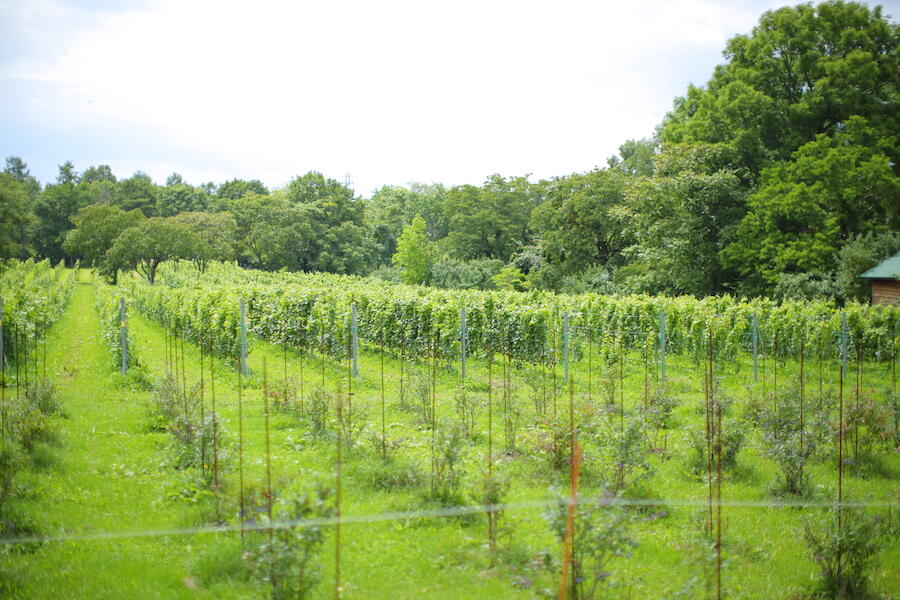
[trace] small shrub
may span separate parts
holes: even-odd
[[[427,427],[431,426],[433,417],[432,408],[432,396],[431,381],[427,373],[423,372],[419,372],[413,377],[411,386],[414,410],[418,413],[420,422]]]
[[[15,488],[15,480],[18,473],[25,467],[25,458],[19,445],[11,440],[4,439],[0,439],[0,513],[8,500],[14,496]]]
[[[503,504],[510,488],[510,484],[508,479],[495,472],[477,479],[470,493],[472,499],[481,506],[498,506]],[[504,526],[504,511],[499,508],[484,514],[487,518],[493,520],[491,543],[495,546],[501,534],[512,534],[510,530]]]
[[[570,588],[572,600],[589,600],[596,597],[601,587],[611,579],[610,562],[614,557],[629,557],[637,544],[630,534],[631,517],[621,507],[609,505],[609,495],[595,499],[578,498],[574,518],[574,532],[572,548],[572,567]],[[570,497],[559,496],[555,505],[546,516],[553,532],[561,542],[566,538]]]
[[[533,370],[526,377],[526,382],[529,388],[529,397],[538,418],[542,418],[546,416],[548,401],[548,394],[546,376]]]
[[[465,437],[464,431],[458,424],[441,421],[436,429],[435,436],[434,471],[433,489],[430,494],[430,498],[446,505],[462,504],[461,486],[462,482],[462,467]]]
[[[484,406],[484,402],[474,394],[468,391],[461,391],[454,396],[454,408],[458,421],[462,427],[467,438],[474,440],[477,415],[480,409]]]
[[[859,475],[869,475],[881,471],[881,466],[877,450],[888,447],[892,442],[893,417],[891,409],[878,403],[869,394],[861,395],[859,402],[853,401],[845,404],[845,440],[850,458],[848,462],[853,472]]]
[[[551,471],[560,471],[568,468],[570,463],[569,458],[570,447],[569,440],[569,431],[567,426],[560,422],[554,422],[550,419],[545,418],[538,426],[528,429],[526,437],[526,443],[530,450],[529,454],[537,457],[543,460]]]
[[[153,385],[151,397],[146,407],[148,426],[151,431],[166,431],[179,415],[183,416],[185,403],[177,380],[174,374],[170,372],[160,379]],[[191,390],[189,402],[193,404],[195,390]]]
[[[331,419],[331,407],[333,403],[333,397],[322,387],[317,385],[308,396],[307,405],[307,417],[309,422],[312,435],[319,437],[325,436],[328,432]]]
[[[347,447],[351,449],[355,447],[360,440],[361,436],[365,430],[368,417],[368,410],[364,407],[357,403],[353,404],[345,404],[342,410],[341,427],[342,440]]]
[[[799,392],[796,386],[792,385],[779,389],[768,403],[759,407],[759,412],[756,418],[762,431],[765,454],[775,462],[781,471],[773,489],[776,493],[784,493],[794,495],[806,495],[810,488],[809,476],[804,470],[807,464],[820,446],[830,435],[828,420],[829,407],[826,398],[808,398],[805,407],[804,426],[800,427]]]
[[[38,443],[51,441],[54,437],[52,425],[48,417],[37,408],[26,403],[12,404],[12,409],[7,414],[7,425],[13,437],[23,449],[29,453],[33,453]]]
[[[866,516],[859,508],[842,507],[828,512],[827,516],[806,522],[803,534],[813,560],[819,570],[819,579],[816,590],[817,596],[832,599],[866,598],[868,583],[868,571],[871,567],[878,551],[878,522],[876,518]]]
[[[705,477],[708,467],[708,451],[707,434],[705,430],[693,427],[686,430],[685,435],[690,451],[686,457],[688,469],[691,474],[698,477]],[[733,471],[737,465],[737,456],[743,445],[745,436],[742,425],[737,421],[723,422],[722,445],[722,470],[727,471]],[[717,464],[715,444],[717,423],[713,421],[710,433],[710,441],[713,446],[712,470],[717,471]]]
[[[507,380],[502,389],[501,402],[502,419],[504,432],[505,450],[509,453],[514,453],[517,449],[518,431],[521,414],[521,408],[518,401],[515,396],[515,389],[510,380]]]
[[[603,419],[594,438],[598,448],[597,458],[603,480],[608,488],[615,494],[621,493],[635,486],[652,475],[652,471],[649,461],[646,423],[640,418],[631,418],[622,425],[618,419]]]
[[[39,380],[33,383],[26,389],[25,398],[27,404],[32,407],[38,410],[44,415],[63,415],[62,406],[54,385],[48,381]]]
[[[244,556],[258,579],[270,586],[271,597],[278,600],[309,597],[321,578],[321,565],[318,557],[325,538],[325,527],[321,525],[297,525],[297,521],[327,518],[334,515],[333,490],[321,484],[310,490],[289,495],[280,493],[276,499],[272,517],[281,524],[273,530],[271,542],[266,538],[267,532],[261,531],[252,536],[256,539],[265,538],[253,550],[245,552]]]

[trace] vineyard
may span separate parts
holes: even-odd
[[[0,279],[3,307],[3,471],[0,587],[8,597],[85,597],[464,598],[714,598],[895,597],[899,590],[900,416],[896,386],[896,356],[900,343],[900,309],[867,305],[681,298],[439,290],[336,275],[247,271],[227,264],[164,263],[154,285],[129,277],[113,287],[80,272],[32,262],[6,266]],[[72,348],[92,355],[76,362]]]

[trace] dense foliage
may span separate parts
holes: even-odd
[[[739,300],[726,296],[699,300],[690,297],[569,295],[471,290],[443,290],[382,282],[357,277],[322,274],[269,274],[216,263],[201,273],[185,262],[163,268],[162,285],[132,285],[132,292],[138,307],[152,318],[224,355],[235,357],[239,351],[239,304],[245,300],[249,331],[267,340],[339,355],[346,353],[351,302],[357,305],[359,339],[391,348],[423,353],[434,351],[441,356],[459,356],[461,308],[467,309],[468,353],[484,355],[489,350],[532,362],[555,360],[562,343],[562,314],[570,313],[576,354],[586,342],[610,350],[622,345],[636,349],[652,348],[658,334],[661,314],[666,313],[666,351],[704,357],[711,335],[717,356],[726,360],[751,349],[754,317],[758,325],[758,344],[764,354],[791,357],[799,352],[801,340],[810,356],[837,357],[842,341],[842,314],[847,316],[847,352],[860,348],[867,357],[884,360],[895,351],[896,331],[900,330],[900,309],[849,303],[841,311],[828,302],[789,301],[780,304],[767,300]]]
[[[107,165],[91,166],[79,174],[70,162],[61,165],[57,182],[41,187],[19,157],[8,157],[0,185],[0,256],[83,260],[115,279],[117,269],[141,268],[152,279],[155,248],[172,246],[170,220],[199,236],[173,254],[203,264],[210,260],[232,260],[256,269],[356,274],[447,287],[643,293],[702,296],[725,293],[754,297],[864,300],[867,292],[857,276],[898,250],[897,243],[882,243],[900,232],[897,71],[900,29],[877,8],[837,0],[766,11],[750,33],[733,37],[724,48],[724,59],[704,87],[690,86],[650,139],[626,141],[606,167],[534,182],[526,176],[489,175],[482,185],[383,187],[366,200],[339,182],[312,171],[272,191],[255,179],[191,185],[175,172],[160,186],[142,171],[119,181]],[[139,223],[139,216],[158,219],[155,225]],[[145,226],[140,236],[128,226]],[[113,244],[122,235],[128,243]]]

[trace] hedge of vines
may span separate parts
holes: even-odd
[[[37,262],[30,259],[25,261],[12,261],[0,262],[0,295],[3,301],[2,321],[3,325],[3,334],[4,364],[13,364],[15,359],[15,332],[18,328],[19,337],[32,344],[38,337],[43,336],[48,328],[61,316],[71,296],[74,280],[62,266],[53,267],[48,260]]]
[[[131,303],[124,290],[100,283],[95,286],[95,306],[99,316],[102,335],[110,351],[112,364],[117,368],[121,367],[122,361],[120,305],[120,298],[126,298],[126,322]],[[126,367],[130,368],[139,364],[138,358],[131,340],[128,328],[126,326],[126,342],[128,349]]]
[[[352,276],[248,271],[233,265],[211,264],[202,274],[187,262],[164,266],[158,285],[133,284],[136,307],[158,322],[220,354],[234,356],[239,352],[239,303],[245,300],[249,332],[269,341],[341,355],[346,352],[351,302],[357,306],[359,340],[418,355],[434,353],[443,358],[460,354],[460,308],[466,307],[470,355],[483,355],[490,349],[530,363],[548,359],[562,347],[562,313],[569,312],[574,352],[589,339],[600,346],[644,349],[658,334],[660,313],[666,313],[666,352],[703,357],[711,334],[718,359],[732,359],[751,348],[754,315],[758,325],[758,342],[761,352],[782,357],[797,356],[802,339],[807,352],[835,357],[841,344],[842,314],[846,314],[849,351],[860,345],[867,359],[887,360],[897,348],[900,319],[900,308],[851,303],[841,309],[828,302],[786,302],[781,304],[765,299],[743,300],[725,296],[696,299],[691,297],[574,295],[438,289],[389,283]]]

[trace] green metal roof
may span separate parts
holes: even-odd
[[[860,275],[861,278],[872,279],[891,279],[900,277],[900,251],[898,253],[882,262]]]

